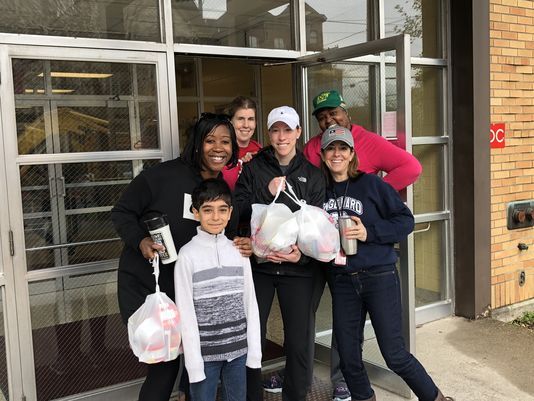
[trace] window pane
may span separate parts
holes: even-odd
[[[150,41],[160,42],[158,0],[140,0],[132,1],[110,0],[86,0],[82,1],[66,0],[0,0],[0,12],[3,16],[0,20],[0,32],[28,34],[115,39]]]
[[[335,63],[331,64],[325,64],[308,68],[308,91],[310,96],[309,101],[310,106],[314,97],[322,91],[334,89],[338,90],[342,95],[347,105],[347,110],[353,122],[375,132],[376,128],[373,122],[373,103],[376,99],[376,93],[377,93],[373,67],[368,65],[352,63],[350,64]],[[311,129],[310,138],[319,132],[317,121],[313,116],[309,116]]]
[[[411,35],[411,54],[415,57],[425,57],[442,58],[441,9],[441,1],[433,0],[389,0],[384,2],[385,26],[385,37],[394,36],[403,33]]]
[[[412,134],[414,137],[427,136],[439,136],[443,135],[443,105],[444,97],[442,79],[443,76],[441,68],[425,67],[412,67]]]
[[[186,144],[190,135],[191,130],[198,119],[199,114],[198,109],[198,102],[179,102],[178,105],[179,129],[179,137],[180,151],[184,151],[183,150]]]
[[[442,68],[415,66],[411,68],[412,112],[412,136],[416,137],[427,136],[439,136],[443,135],[443,104],[444,98],[442,80]],[[397,109],[396,96],[396,72],[394,66],[388,65],[386,68],[386,107],[387,111],[393,111]]]
[[[13,72],[14,92],[16,94],[44,94],[44,78],[45,80],[44,71],[44,60],[12,59]]]
[[[24,216],[25,241],[28,270],[33,270],[115,259],[119,257],[122,245],[110,221],[110,211],[132,178],[143,169],[158,164],[158,160],[80,163],[20,166],[21,193]]]
[[[337,47],[343,47],[367,41],[368,35],[368,23],[367,0],[346,0],[331,2],[320,0],[306,0],[306,45],[308,51],[321,51],[328,48]]]
[[[415,145],[413,148],[413,155],[418,159],[422,166],[423,170],[421,175],[416,182],[413,187],[414,214],[418,214],[442,211],[444,208],[443,197],[444,199],[444,184],[443,145]]]
[[[204,92],[204,96],[209,96],[226,97],[230,100],[234,97],[239,95],[248,96],[253,96],[255,92],[254,70],[254,66],[245,61],[241,61],[224,59],[213,59],[207,58],[202,60],[202,79]]]
[[[139,363],[129,347],[127,330],[120,318],[117,301],[117,292],[116,271],[111,270],[97,273],[67,276],[45,281],[29,283],[30,305],[37,400],[53,400],[106,387],[140,379],[146,374],[145,368]]]
[[[195,62],[194,58],[177,56],[175,58],[175,69],[176,75],[177,93],[178,97],[191,96],[198,96],[197,85],[197,71]]]
[[[19,154],[40,154],[155,149],[159,149],[159,117],[158,119],[156,67],[152,64],[98,63],[86,62],[22,60],[14,59],[13,64],[13,72],[15,79],[17,133]]]
[[[290,4],[287,0],[283,1],[219,0],[207,0],[203,1],[172,1],[173,30],[175,43],[184,43],[241,47],[255,47],[273,49],[294,49],[294,43],[291,26],[291,9]]]
[[[416,307],[421,306],[442,300],[447,298],[446,290],[445,273],[446,269],[444,244],[445,232],[445,221],[433,221],[431,222],[416,224],[414,232],[415,268],[415,295]]]

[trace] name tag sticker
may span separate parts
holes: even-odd
[[[194,215],[191,210],[192,202],[192,198],[190,194],[184,193],[183,210],[183,218],[192,220],[197,221]]]

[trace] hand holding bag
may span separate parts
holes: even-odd
[[[178,310],[175,304],[165,293],[161,292],[158,284],[159,274],[159,257],[156,253],[156,257],[152,261],[156,284],[156,292],[147,296],[145,301],[141,307],[128,319],[128,330],[129,342],[134,354],[138,357],[139,361],[150,364],[169,361],[176,359],[179,353],[181,340],[180,329],[179,324],[180,320]]]
[[[339,251],[340,247],[340,241],[339,232],[332,217],[325,211],[321,208],[311,205],[307,205],[305,200],[298,199],[291,185],[286,182],[287,191],[283,192],[301,207],[294,214],[299,227],[297,241],[297,245],[302,253],[319,261],[328,262],[334,259]]]
[[[255,255],[262,258],[266,257],[273,252],[278,252],[287,253],[291,252],[291,245],[296,243],[298,232],[298,225],[295,216],[289,207],[281,203],[275,203],[281,192],[283,182],[281,182],[273,201],[269,205],[261,204],[252,204],[251,227],[251,234],[252,248]]]

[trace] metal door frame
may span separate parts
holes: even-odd
[[[0,154],[5,157],[0,166],[0,184],[1,192],[0,199],[6,206],[0,211],[1,247],[3,271],[0,275],[0,287],[4,282],[6,341],[10,390],[9,399],[25,399],[29,401],[37,401],[29,292],[29,282],[62,276],[61,268],[56,268],[27,272],[26,263],[24,229],[19,171],[19,165],[54,164],[95,161],[100,162],[139,159],[160,159],[167,160],[173,157],[173,137],[177,139],[177,133],[172,132],[169,92],[167,84],[168,66],[166,53],[74,48],[60,52],[54,47],[15,45],[0,45],[0,75],[2,79],[0,86],[0,124],[3,139],[0,143]],[[134,150],[126,151],[53,154],[18,155],[17,143],[16,110],[12,69],[12,58],[93,62],[106,62],[150,64],[155,65],[157,76],[157,97],[160,149],[141,151]],[[123,382],[110,389],[132,394],[132,385]],[[84,394],[87,398],[96,397],[100,399],[106,398],[105,389],[98,389],[93,392]],[[87,265],[79,268],[68,268],[68,272],[87,272]],[[9,232],[12,232],[14,255],[10,256]],[[118,399],[115,395],[109,399]]]
[[[397,114],[396,123],[397,135],[405,145],[405,150],[411,153],[412,149],[411,88],[411,67],[410,36],[405,34],[395,36],[340,48],[329,49],[323,52],[304,56],[298,59],[299,72],[301,76],[301,86],[302,116],[310,116],[307,68],[322,64],[349,61],[364,61],[378,63],[381,70],[380,79],[383,83],[385,79],[383,71],[386,63],[396,65]],[[400,245],[401,252],[400,267],[401,292],[403,311],[403,334],[408,351],[415,353],[415,283],[414,260],[414,239],[412,233]],[[389,390],[407,398],[411,398],[411,391],[404,381],[390,370],[374,364],[366,362],[366,367],[373,382]],[[406,190],[406,205],[413,211],[413,189],[411,185]],[[303,118],[303,128],[305,135],[305,141],[309,140],[310,130],[308,119]],[[395,50],[395,57],[387,56],[383,53]],[[385,88],[385,84],[380,84],[381,92]]]

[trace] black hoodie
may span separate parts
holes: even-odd
[[[166,213],[175,245],[177,251],[195,236],[198,223],[193,217],[189,209],[192,190],[203,180],[199,172],[178,158],[163,163],[143,171],[132,180],[111,212],[111,219],[116,230],[125,244],[119,262],[119,304],[122,316],[125,321],[142,303],[147,295],[155,291],[155,281],[151,264],[142,256],[139,246],[142,239],[150,236],[143,221]],[[175,300],[174,281],[174,263],[160,265],[160,275],[159,282],[161,291],[166,293],[171,299]],[[226,231],[228,238],[233,238],[237,225],[237,212],[236,207]],[[130,280],[121,280],[121,274],[130,276]]]
[[[297,150],[296,156],[292,159],[284,173],[275,155],[272,147],[265,147],[249,162],[244,164],[242,172],[237,182],[234,194],[240,214],[240,221],[250,224],[251,212],[253,203],[268,204],[272,202],[274,198],[268,188],[269,183],[274,177],[285,176],[299,198],[304,200],[310,205],[322,207],[324,201],[326,184],[323,173],[306,159],[301,151]],[[303,254],[298,264],[290,263],[279,264],[270,262],[262,263],[255,263],[255,257],[252,264],[253,270],[268,274],[279,274],[295,276],[312,276],[312,270],[309,265],[310,259]],[[287,195],[281,193],[276,203],[284,203],[293,211],[300,209]]]

